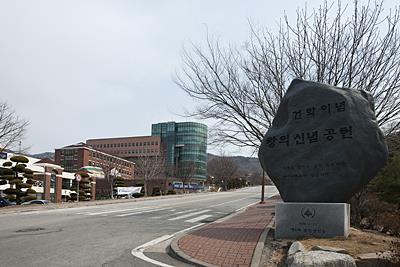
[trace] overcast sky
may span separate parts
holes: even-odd
[[[27,137],[23,146],[31,146],[30,153],[51,151],[55,148],[85,140],[89,138],[150,135],[152,123],[167,121],[186,121],[178,114],[183,114],[185,108],[190,110],[194,104],[172,81],[173,74],[180,69],[182,48],[190,43],[201,44],[208,33],[232,44],[239,44],[249,38],[248,20],[255,24],[275,28],[285,12],[294,16],[297,6],[303,6],[306,1],[273,1],[249,0],[245,1],[175,0],[134,0],[124,1],[54,0],[42,1],[0,0],[0,101],[6,101],[22,117],[30,121]],[[307,1],[308,7],[315,7],[324,1]],[[389,6],[397,1],[386,1]],[[211,149],[214,154],[222,152]]]

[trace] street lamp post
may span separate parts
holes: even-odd
[[[175,161],[175,170],[176,168],[175,174],[178,179],[179,168],[180,152],[181,148],[185,147],[184,146],[184,144],[177,144],[178,145],[175,145],[176,150],[177,148],[177,152],[175,156],[176,160]],[[182,182],[182,186],[184,187],[182,187],[184,194],[185,192],[185,185],[183,181]]]
[[[81,180],[81,175],[77,174],[76,173],[75,178],[77,182],[77,202],[79,202],[79,183]]]

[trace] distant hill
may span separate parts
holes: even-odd
[[[253,157],[235,156],[230,156],[226,158],[228,158],[232,159],[238,166],[239,167],[239,171],[246,174],[255,173],[260,174],[262,173],[262,169],[260,164],[258,158]],[[208,153],[208,161],[212,160],[214,158],[218,157],[218,156]]]
[[[41,153],[35,154],[30,155],[31,157],[41,159],[45,158],[49,158],[53,160],[54,160],[54,152],[45,152]]]

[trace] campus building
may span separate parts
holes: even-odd
[[[207,126],[203,124],[194,122],[164,122],[162,123],[152,124],[152,136],[159,136],[166,150],[166,158],[168,163],[176,168],[189,164],[194,164],[195,170],[192,180],[204,181],[206,180],[207,158]]]
[[[159,136],[136,136],[132,137],[122,137],[112,138],[90,139],[86,141],[86,144],[92,147],[97,150],[131,161],[135,161],[136,158],[147,156],[159,156],[161,149],[161,141]]]
[[[113,169],[118,172],[120,176],[126,180],[134,180],[134,163],[125,159],[104,152],[93,148],[93,147],[84,143],[79,143],[72,145],[67,146],[55,150],[55,160],[56,164],[60,165],[65,171],[72,172],[76,172],[82,168],[90,166],[97,167],[101,168],[101,169],[110,171]]]

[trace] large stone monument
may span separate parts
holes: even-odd
[[[262,166],[277,187],[283,200],[291,204],[283,203],[277,206],[276,222],[277,226],[276,232],[279,238],[279,220],[283,218],[288,222],[295,220],[294,215],[298,216],[298,220],[301,225],[314,225],[314,228],[303,228],[292,224],[288,229],[284,229],[283,237],[297,237],[306,234],[321,236],[335,236],[343,230],[344,237],[348,234],[349,222],[349,208],[346,202],[375,176],[385,164],[387,159],[387,147],[384,141],[383,135],[378,126],[374,112],[374,102],[372,96],[365,91],[331,86],[319,83],[294,79],[281,102],[271,128],[267,132],[264,138],[259,151],[259,158]],[[338,231],[321,229],[331,226],[315,226],[324,220],[328,222],[337,218],[342,218],[343,229]],[[321,212],[328,215],[322,217]]]

